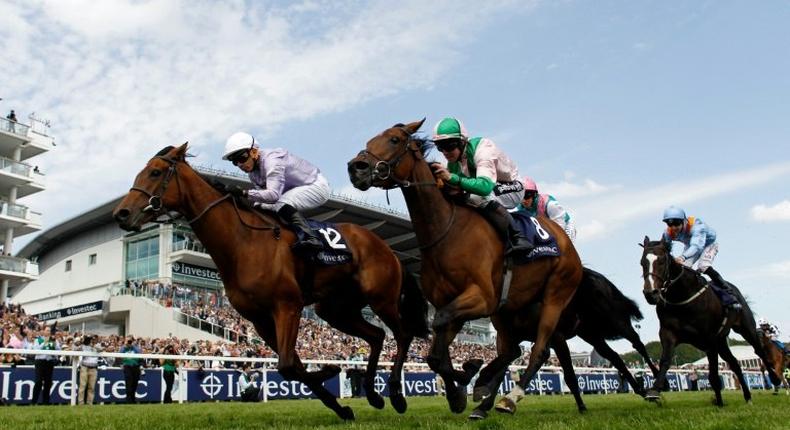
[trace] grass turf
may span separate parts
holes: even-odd
[[[740,392],[724,392],[725,407],[712,406],[712,392],[684,393],[665,393],[661,404],[651,404],[634,395],[590,395],[583,397],[590,411],[582,415],[577,412],[572,396],[529,396],[520,402],[514,417],[493,412],[484,421],[467,421],[472,402],[464,413],[457,415],[450,412],[444,399],[439,397],[409,398],[409,410],[403,415],[397,414],[389,405],[383,410],[375,410],[362,399],[343,399],[340,404],[352,406],[356,415],[356,421],[343,422],[317,400],[282,400],[265,403],[217,403],[114,405],[103,405],[74,407],[64,406],[13,406],[0,408],[0,429],[33,429],[62,430],[113,429],[136,430],[173,429],[257,429],[263,428],[296,429],[507,429],[755,429],[790,429],[790,397],[783,394],[776,396],[756,390],[751,406],[745,403]]]

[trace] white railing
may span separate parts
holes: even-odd
[[[32,173],[33,171],[33,167],[25,163],[20,162],[4,157],[0,157],[0,170],[17,175],[27,177],[33,179]]]
[[[39,276],[38,264],[34,263],[29,260],[10,256],[0,256],[0,270],[26,274],[32,276]]]
[[[30,128],[28,125],[23,124],[4,118],[0,118],[0,130],[26,137]]]
[[[42,214],[38,212],[32,211],[26,206],[15,204],[11,204],[0,199],[0,215],[24,220],[31,224],[40,225],[42,221]]]
[[[19,355],[40,355],[64,357],[72,357],[71,368],[70,393],[60,397],[70,399],[71,405],[76,405],[78,388],[77,379],[80,357],[96,357],[107,359],[173,360],[179,362],[179,388],[186,380],[186,371],[201,371],[183,365],[187,362],[206,363],[216,361],[220,362],[251,363],[260,365],[262,377],[261,388],[270,386],[267,381],[268,371],[274,368],[278,360],[273,358],[180,355],[156,354],[140,354],[103,352],[35,350],[0,348],[0,354]],[[542,395],[546,393],[568,393],[569,389],[564,383],[561,368],[544,366],[534,379],[532,393]],[[617,378],[615,368],[593,368],[575,367],[574,371],[578,375],[580,383],[584,377],[599,376],[603,378],[592,391],[589,387],[579,387],[582,391],[606,394],[619,391],[619,384],[607,383],[607,377],[611,381]],[[356,368],[365,363],[360,361],[338,360],[302,360],[308,368],[329,364],[340,366],[345,369]],[[720,369],[719,374],[723,380],[723,389],[737,389],[733,372]],[[416,370],[420,374],[431,373],[426,363],[405,363],[404,369]],[[760,378],[760,385],[751,387],[767,389],[763,373],[755,371],[744,371],[744,377]],[[558,378],[559,389],[544,388],[541,378],[552,377]],[[349,391],[342,388],[346,378],[345,371],[340,374],[341,382],[340,397],[349,397]],[[673,376],[678,378],[683,374],[688,374],[694,371],[679,369],[669,369]],[[677,383],[672,387],[673,391],[688,390],[690,387],[676,379]],[[1,376],[8,378],[15,368],[0,366]],[[177,399],[178,403],[184,403],[186,394],[184,390],[179,389]],[[649,369],[628,369],[634,374],[649,373]],[[393,362],[380,362],[379,369],[391,368]],[[510,372],[524,370],[526,366],[509,366]],[[402,380],[402,391],[408,395],[405,376]],[[261,389],[264,401],[268,401],[268,390]],[[705,381],[700,377],[700,389],[706,389]],[[204,369],[206,373],[218,370],[233,370],[226,368],[221,369]],[[512,387],[514,383],[511,379],[508,386]],[[466,388],[471,391],[472,384]],[[440,394],[439,390],[434,394]]]
[[[199,253],[208,254],[203,244],[197,241],[180,241],[172,244],[171,250],[174,252],[185,250]]]

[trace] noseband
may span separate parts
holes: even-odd
[[[357,157],[363,157],[368,163],[368,170],[370,178],[373,180],[377,179],[381,181],[391,180],[395,184],[387,187],[381,187],[387,190],[398,187],[401,188],[407,188],[413,186],[432,185],[436,186],[436,181],[430,181],[416,182],[406,179],[399,178],[394,175],[393,171],[400,163],[405,155],[411,151],[415,155],[420,149],[409,147],[413,140],[410,135],[404,128],[398,128],[408,136],[402,151],[390,160],[385,160],[366,149],[359,152]],[[371,163],[371,159],[375,160],[375,163]]]
[[[148,206],[142,209],[143,212],[152,212],[158,216],[165,212],[162,202],[161,196],[164,194],[172,178],[175,176],[178,183],[178,179],[176,169],[177,161],[171,158],[163,156],[156,156],[154,157],[168,162],[169,166],[164,178],[160,183],[156,191],[152,192],[139,187],[134,186],[130,188],[130,191],[137,191],[149,197]]]

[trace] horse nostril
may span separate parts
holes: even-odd
[[[365,161],[357,161],[353,163],[353,168],[356,170],[365,170],[369,169],[369,163]]]
[[[130,211],[127,209],[120,209],[115,213],[114,218],[118,221],[122,222],[126,220],[127,220],[130,215]]]

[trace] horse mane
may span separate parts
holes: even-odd
[[[420,151],[423,156],[427,155],[429,152],[435,148],[434,142],[429,137],[419,132],[412,134],[409,136],[411,140],[416,142]],[[405,124],[401,123],[397,123],[391,128],[404,128]]]

